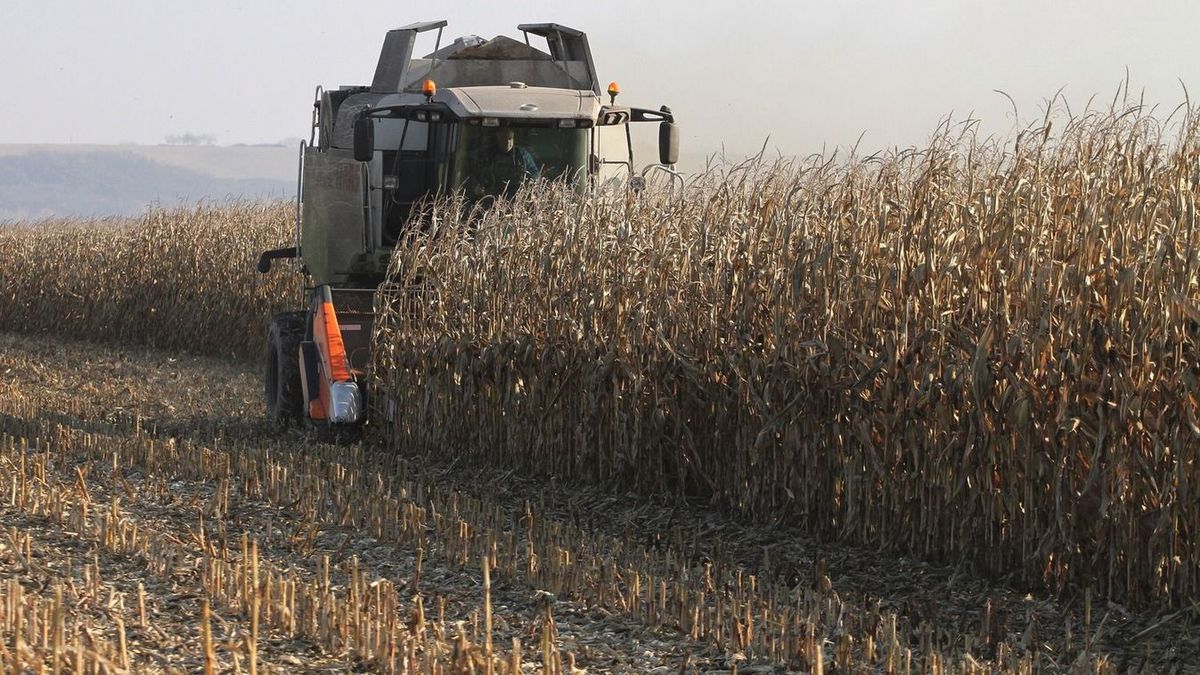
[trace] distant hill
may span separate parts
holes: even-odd
[[[171,204],[204,200],[223,201],[232,198],[294,198],[296,149],[275,147],[81,146],[0,146],[0,221],[27,221],[59,216],[134,216],[152,204]]]

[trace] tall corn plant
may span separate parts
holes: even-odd
[[[0,229],[0,323],[8,330],[185,350],[197,353],[244,357],[261,355],[265,325],[271,314],[296,303],[296,281],[286,274],[258,275],[254,265],[260,251],[276,247],[292,235],[291,207],[285,203],[236,202],[225,204],[151,210],[133,222],[69,219],[37,225]]]
[[[1197,339],[1200,323],[1195,212],[1200,169],[1194,110],[1182,110],[1170,139],[1157,120],[1135,109],[1050,121],[1004,142],[977,138],[971,126],[942,126],[927,148],[860,157],[818,156],[790,162],[754,162],[698,177],[681,197],[663,190],[582,196],[547,185],[471,217],[455,202],[436,204],[432,227],[409,238],[394,257],[390,282],[378,297],[377,366],[382,398],[392,410],[392,440],[398,448],[445,451],[541,474],[656,493],[698,496],[765,522],[794,524],[820,536],[935,558],[958,559],[1055,589],[1077,582],[1134,602],[1180,602],[1198,592],[1200,500]]]

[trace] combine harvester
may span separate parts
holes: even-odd
[[[585,33],[553,23],[519,25],[524,42],[501,36],[488,41],[471,35],[440,48],[444,21],[413,24],[387,33],[372,84],[317,91],[311,141],[302,145],[295,245],[262,253],[257,269],[266,274],[275,259],[296,259],[306,310],[281,313],[272,319],[267,336],[265,395],[268,417],[279,422],[311,420],[315,424],[336,429],[361,423],[366,415],[362,378],[370,362],[373,292],[385,279],[391,251],[408,226],[415,207],[436,195],[460,194],[485,208],[489,200],[511,193],[530,178],[569,181],[582,190],[635,176],[631,122],[659,122],[660,165],[669,169],[677,162],[679,134],[669,107],[654,110],[617,106],[618,84],[610,83],[605,105]],[[424,58],[411,58],[419,34],[437,30],[436,49]],[[548,53],[530,46],[530,35],[546,40]]]

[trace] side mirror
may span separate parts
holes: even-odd
[[[362,116],[355,120],[353,128],[353,152],[355,160],[361,162],[368,162],[372,160],[374,153],[374,123],[370,117]]]
[[[680,138],[680,134],[678,126],[674,122],[662,121],[659,127],[659,145],[660,163],[668,166],[676,164],[678,161]]]

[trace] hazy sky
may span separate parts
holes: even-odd
[[[392,0],[344,2],[207,0],[203,2],[4,0],[0,16],[0,143],[161,143],[169,134],[210,134],[221,144],[268,142],[307,136],[314,87],[370,83],[385,30],[418,20],[448,18],[447,38],[465,34],[518,36],[516,23],[554,21],[587,31],[601,80],[621,82],[623,104],[672,107],[682,125],[685,154],[714,151],[723,144],[733,156],[753,151],[770,135],[773,148],[802,155],[828,145],[852,144],[865,131],[864,148],[922,143],[943,115],[975,113],[991,130],[1006,131],[1012,124],[1010,103],[996,89],[1012,94],[1024,119],[1037,116],[1046,99],[1062,88],[1074,107],[1096,94],[1107,103],[1128,69],[1133,89],[1170,109],[1184,99],[1180,79],[1200,98],[1200,2],[1180,0],[1154,2],[929,0],[920,2],[743,2],[699,0],[415,3]]]

